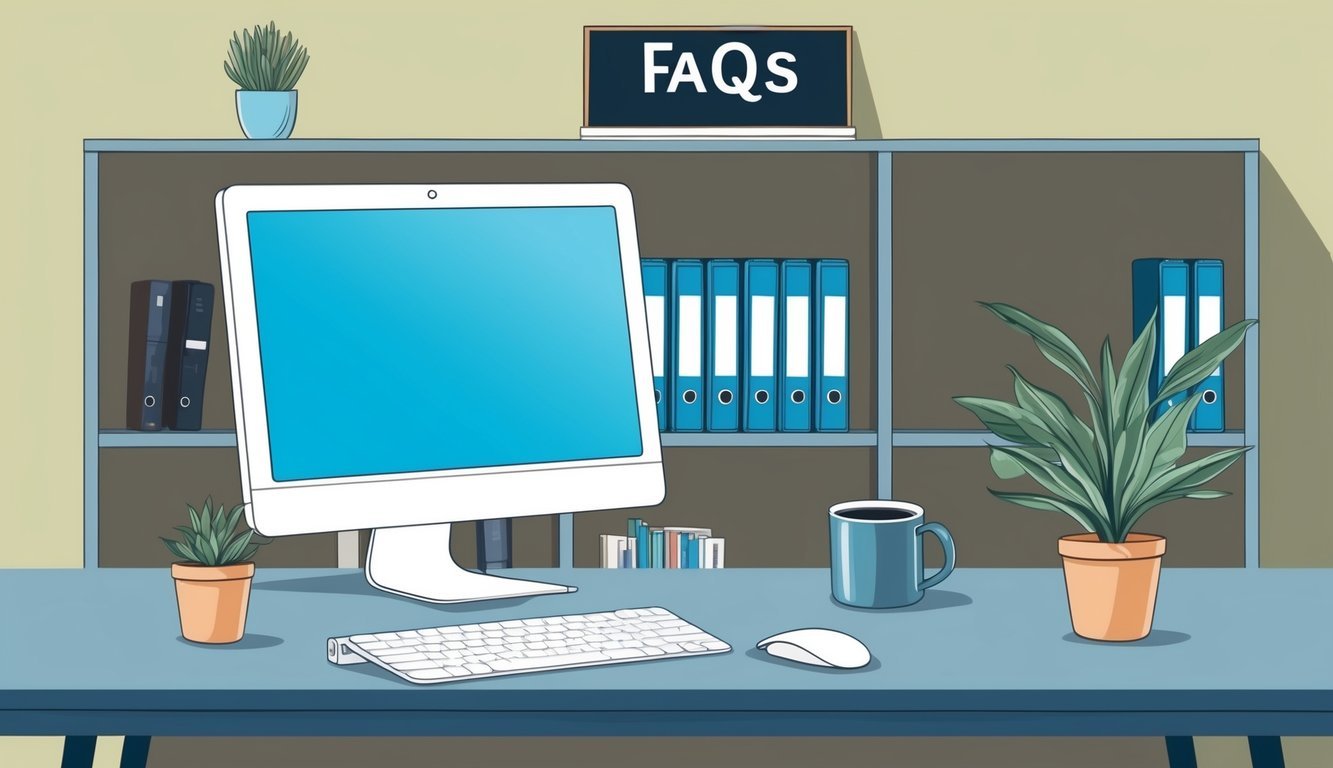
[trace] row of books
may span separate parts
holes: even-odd
[[[849,268],[846,260],[830,259],[807,260],[647,259],[641,263],[659,423],[663,431],[686,432],[848,431],[849,337]]]
[[[725,567],[725,539],[713,536],[710,528],[663,526],[648,526],[640,517],[627,520],[627,535],[604,534],[600,535],[600,568],[613,568],[717,569]]]
[[[131,284],[126,426],[133,430],[156,431],[165,428],[176,430],[200,430],[202,422],[203,398],[213,315],[214,289],[211,284],[190,280],[142,280]]]

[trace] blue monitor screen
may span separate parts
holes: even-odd
[[[615,212],[610,206],[565,207],[250,212],[248,220],[262,375],[274,481],[287,481],[640,456],[642,448]]]

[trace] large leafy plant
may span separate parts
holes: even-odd
[[[237,505],[227,512],[224,505],[214,506],[210,496],[202,506],[202,513],[187,505],[191,526],[174,526],[183,535],[180,541],[161,538],[167,548],[177,557],[186,562],[206,566],[223,566],[249,561],[264,542],[252,542],[253,530],[236,530],[245,505]]]
[[[1023,311],[1005,304],[981,303],[984,307],[1010,326],[1030,336],[1044,357],[1076,381],[1088,406],[1088,422],[1078,416],[1062,398],[1029,382],[1012,366],[1015,402],[976,397],[954,397],[955,401],[976,415],[987,429],[1012,445],[991,445],[991,466],[1002,480],[1029,475],[1052,495],[991,491],[999,499],[1029,508],[1066,513],[1103,542],[1122,543],[1145,512],[1161,504],[1182,498],[1211,499],[1226,496],[1226,492],[1201,488],[1237,461],[1249,447],[1227,449],[1178,467],[1186,448],[1188,423],[1204,394],[1191,392],[1239,345],[1254,320],[1244,320],[1221,331],[1184,355],[1171,369],[1150,401],[1149,385],[1156,345],[1156,316],[1150,319],[1128,352],[1118,373],[1114,366],[1109,336],[1101,347],[1100,376],[1095,375],[1085,356],[1065,333]]]
[[[290,91],[295,87],[309,60],[308,51],[288,32],[284,37],[272,20],[267,27],[255,26],[253,32],[248,29],[233,33],[228,52],[228,60],[224,61],[224,72],[244,91]]]

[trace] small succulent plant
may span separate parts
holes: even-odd
[[[161,537],[165,545],[175,556],[188,563],[206,566],[223,566],[249,561],[264,542],[252,542],[253,530],[236,530],[245,505],[237,505],[228,512],[223,504],[215,505],[210,497],[204,502],[201,512],[187,505],[191,525],[174,526],[182,535],[181,541]]]
[[[229,46],[228,59],[223,63],[225,73],[244,91],[290,91],[295,87],[309,60],[308,51],[289,32],[283,35],[272,20],[267,27],[255,26],[253,31],[246,29],[234,34]]]

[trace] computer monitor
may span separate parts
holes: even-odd
[[[617,184],[384,185],[231,186],[215,198],[243,499],[249,525],[267,537],[373,528],[365,572],[372,586],[430,602],[457,602],[573,591],[570,587],[483,574],[459,567],[449,551],[449,523],[660,504],[665,494],[635,222],[630,191]]]

